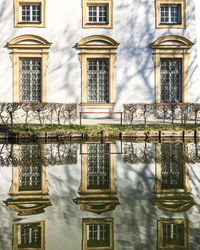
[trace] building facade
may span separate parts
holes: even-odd
[[[51,102],[78,103],[82,109],[122,109],[122,104],[130,103],[189,102],[199,102],[200,96],[198,89],[198,70],[195,10],[195,0],[139,0],[125,0],[121,1],[113,0],[81,0],[72,2],[64,0],[60,0],[58,5],[54,1],[40,0],[14,0],[8,1],[2,0],[0,4],[2,11],[0,15],[1,35],[0,54],[1,52],[0,69],[1,88],[0,97],[0,102],[36,102]]]

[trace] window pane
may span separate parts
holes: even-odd
[[[164,143],[161,146],[161,185],[163,189],[178,188],[183,188],[183,171],[184,165],[183,161],[184,157],[183,152],[183,144],[179,143],[176,144]]]
[[[90,224],[92,225],[87,225],[88,234],[87,245],[89,247],[98,247],[109,246],[110,244],[110,228],[109,224],[95,224],[97,225]]]
[[[20,248],[40,248],[41,246],[41,226],[36,223],[33,223],[29,224],[25,224],[20,226],[20,244],[17,246]]]
[[[87,188],[90,189],[108,189],[109,187],[109,144],[88,144],[88,149],[87,170]]]
[[[41,101],[41,59],[20,59],[20,70],[19,74],[20,78],[19,80],[20,84],[20,101]]]
[[[88,59],[87,62],[87,76],[88,96],[88,102],[91,103],[107,103],[109,102],[108,89],[108,83],[109,75],[108,73],[109,63],[108,59]]]
[[[163,23],[180,23],[181,6],[179,5],[162,5],[160,8],[160,22]]]
[[[106,23],[108,18],[107,11],[107,6],[88,6],[88,20],[89,22],[100,23]]]
[[[161,82],[161,102],[167,102],[165,103],[172,102],[181,102],[182,98],[182,81],[181,77],[182,73],[182,68],[181,63],[182,65],[182,60],[180,59],[161,59],[160,64],[161,62],[161,70],[160,74],[161,74],[160,78]]]
[[[40,4],[36,4],[34,5],[22,5],[21,8],[21,20],[24,22],[40,22],[41,20],[41,6]]]
[[[169,244],[170,245],[179,245],[184,246],[184,224],[167,223],[163,223],[162,225],[163,237],[163,243]]]

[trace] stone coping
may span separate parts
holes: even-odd
[[[0,132],[0,139],[48,139],[52,138],[59,139],[82,139],[91,138],[94,136],[89,136],[85,133],[81,132],[61,131],[37,132],[31,132],[27,133],[21,132],[13,132],[8,131],[4,132]],[[115,137],[118,138],[124,139],[129,138],[142,138],[146,139],[151,138],[191,138],[195,139],[196,138],[200,138],[200,131],[196,130],[190,131],[184,130],[186,131],[137,131],[133,130],[135,131],[127,131],[119,133],[119,135]],[[97,139],[98,138],[108,138],[110,137],[106,135],[106,131],[102,131],[98,133]]]

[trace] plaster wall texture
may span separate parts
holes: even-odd
[[[12,64],[9,56],[10,50],[6,45],[11,39],[20,35],[28,34],[32,34],[40,36],[52,43],[49,59],[47,78],[47,102],[74,102],[78,104],[81,102],[81,70],[78,58],[79,50],[75,49],[75,44],[85,37],[92,35],[106,35],[116,40],[120,45],[117,51],[117,58],[115,70],[115,95],[116,109],[122,108],[122,104],[127,103],[146,102],[150,103],[154,102],[154,66],[152,58],[152,50],[148,45],[162,36],[171,35],[177,35],[185,37],[194,43],[196,42],[195,11],[195,0],[187,1],[187,29],[155,29],[155,7],[154,0],[132,0],[114,1],[114,29],[82,29],[82,15],[81,0],[76,1],[62,0],[57,4],[52,0],[47,1],[46,16],[46,28],[13,28],[13,1],[2,0],[0,3],[0,32],[1,36],[0,47],[0,53],[1,57],[0,64],[0,101],[13,101],[13,77]],[[191,50],[188,75],[189,83],[188,89],[189,89],[188,98],[189,102],[199,102],[200,98],[198,82],[197,48],[195,44]]]

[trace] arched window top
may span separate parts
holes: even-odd
[[[169,36],[162,37],[156,40],[152,43],[151,42],[150,47],[154,49],[159,48],[185,48],[190,49],[193,45],[193,43],[191,41],[184,37],[180,36],[171,35]]]
[[[94,35],[92,36],[91,36],[84,38],[76,44],[76,47],[79,48],[91,48],[95,47],[102,48],[100,47],[106,48],[104,47],[118,48],[119,44],[113,39],[107,36],[98,35]]]
[[[43,47],[48,48],[51,46],[51,43],[50,43],[45,39],[39,36],[33,35],[29,35],[29,34],[27,35],[22,35],[14,38],[8,42],[8,46],[11,48],[18,47],[23,47],[29,45],[32,47],[33,46],[39,46]]]

